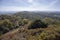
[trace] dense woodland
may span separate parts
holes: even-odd
[[[11,37],[7,39],[0,38],[1,40],[60,40],[60,12],[27,12],[27,11],[23,11],[23,12],[17,12],[13,14],[9,14],[9,15],[8,14],[2,14],[0,15],[0,36],[1,36],[9,32],[19,28],[19,32],[16,33],[16,34],[14,34],[16,37]],[[21,38],[24,38],[24,39],[21,39]],[[21,35],[22,35],[22,36]],[[21,37],[20,37],[21,36]]]

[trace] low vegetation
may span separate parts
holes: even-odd
[[[60,40],[60,21],[59,17],[55,17],[51,16],[52,12],[50,15],[47,15],[45,14],[44,17],[42,16],[44,13],[42,14],[37,15],[39,14],[36,15],[36,14],[37,13],[33,14],[34,12],[31,13],[27,12],[18,12],[18,13],[11,15],[0,15],[0,40]],[[55,14],[54,13],[54,15],[55,15]],[[32,15],[34,16],[31,16]]]

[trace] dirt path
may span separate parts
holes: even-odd
[[[19,33],[20,29],[21,30],[27,29],[26,28],[31,22],[28,23],[28,24],[21,27],[13,30],[7,33],[2,35],[1,37],[0,35],[0,40],[26,40],[27,39],[23,38],[23,33]],[[15,39],[15,38],[16,38],[17,39]]]
[[[14,36],[15,33],[18,32],[19,28],[18,28],[16,29],[15,29],[7,33],[2,35],[1,37],[0,35],[0,39],[7,38],[13,36]]]

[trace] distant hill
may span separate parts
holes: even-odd
[[[3,14],[12,14],[17,12],[14,11],[0,11],[0,15]]]
[[[0,16],[2,14],[14,15],[18,16],[22,18],[33,19],[39,18],[39,19],[47,17],[51,18],[58,19],[60,20],[60,12],[58,11],[23,11],[17,12],[13,11],[9,11],[7,12],[0,12]]]
[[[17,12],[14,14],[13,15],[19,16],[23,18],[33,19],[36,18],[43,18],[48,17],[56,19],[60,19],[60,12],[56,11],[57,12],[49,12],[39,11],[35,12],[33,11],[31,12],[27,11],[23,11],[21,12]]]

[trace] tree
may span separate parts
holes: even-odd
[[[43,22],[40,20],[35,20],[35,22],[34,20],[28,28],[29,29],[41,28],[45,28],[49,25],[48,24]]]

